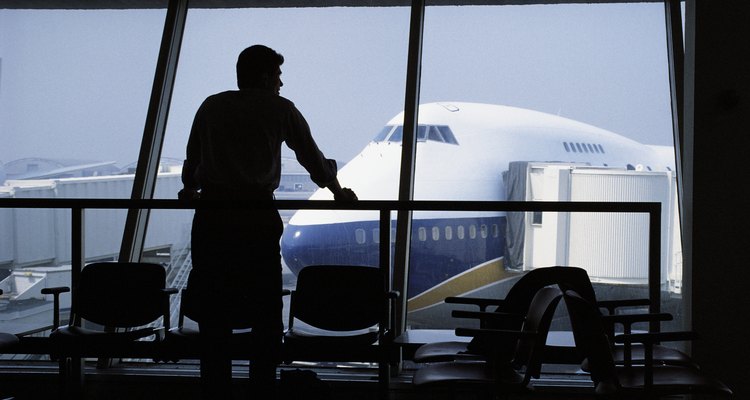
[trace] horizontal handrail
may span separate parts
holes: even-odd
[[[162,199],[137,200],[125,199],[54,198],[0,198],[0,208],[60,208],[93,209],[248,209],[259,208],[341,210],[379,210],[448,211],[538,211],[561,212],[619,212],[652,214],[661,212],[661,202],[613,202],[567,201],[563,202],[551,201],[469,201],[423,200],[404,201],[390,200],[362,200],[351,202],[324,200],[278,200],[268,201],[246,200],[184,200]]]

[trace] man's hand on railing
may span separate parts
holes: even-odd
[[[357,195],[349,188],[341,188],[340,192],[334,194],[334,200],[339,201],[357,201],[358,199]]]
[[[183,188],[178,193],[178,199],[181,200],[196,200],[200,198],[200,192],[197,190],[193,189]]]

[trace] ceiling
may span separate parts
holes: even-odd
[[[306,7],[369,7],[392,6],[409,6],[412,2],[408,0],[190,0],[189,5],[196,8],[236,8],[259,7],[263,8]],[[0,8],[27,9],[128,9],[165,8],[168,0],[8,0],[0,0]],[[546,4],[629,3],[660,2],[656,0],[533,0],[426,0],[427,5],[517,5]]]

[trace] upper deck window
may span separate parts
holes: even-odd
[[[417,140],[419,142],[431,141],[459,145],[450,127],[443,125],[418,125]],[[386,141],[391,142],[401,142],[403,139],[403,126],[399,125],[400,126],[387,126],[372,140],[378,142]]]

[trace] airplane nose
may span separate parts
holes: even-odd
[[[287,267],[295,274],[308,265],[362,265],[379,266],[379,245],[371,240],[363,240],[363,232],[370,232],[378,224],[374,221],[361,221],[359,222],[307,225],[287,225],[281,240],[282,257]]]

